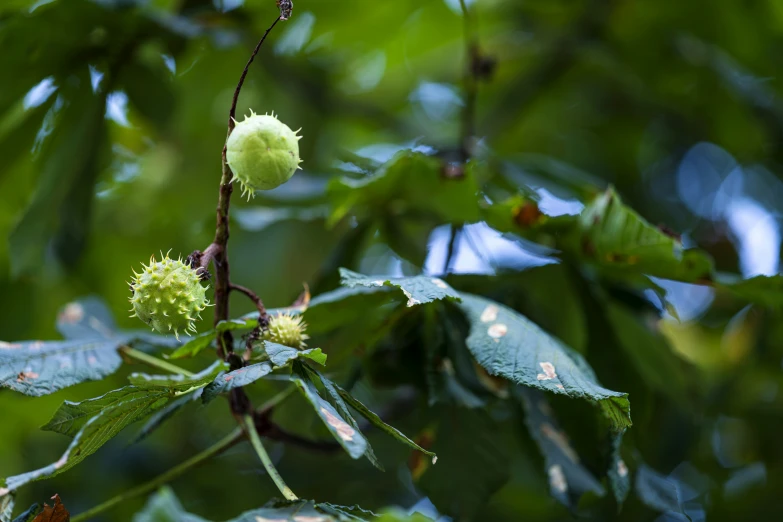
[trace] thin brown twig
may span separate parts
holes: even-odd
[[[255,304],[259,314],[259,324],[265,324],[267,316],[268,315],[265,307],[260,297],[255,292],[248,288],[234,283],[229,283],[229,290],[240,292],[246,296]]]

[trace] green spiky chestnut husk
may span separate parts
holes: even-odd
[[[248,199],[258,190],[268,190],[273,189],[289,180],[297,169],[300,162],[298,141],[302,138],[273,115],[257,115],[251,111],[251,115],[241,122],[237,122],[227,141],[226,148],[226,160],[234,175],[233,179],[240,183],[243,196],[247,195]]]
[[[149,265],[143,265],[141,273],[135,273],[131,285],[133,295],[130,299],[133,315],[139,318],[154,330],[163,333],[174,333],[177,338],[180,331],[196,331],[194,322],[209,303],[205,295],[206,288],[201,285],[200,278],[195,270],[180,260],[173,260],[166,255],[160,262],[151,257]]]
[[[307,325],[299,315],[294,316],[285,313],[270,317],[268,325],[268,329],[264,332],[264,339],[279,344],[298,349],[302,349],[306,347],[306,341],[309,337],[305,332]]]

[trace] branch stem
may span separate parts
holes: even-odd
[[[163,371],[187,377],[193,377],[193,373],[166,361],[127,346],[123,346],[119,348],[120,353],[134,360]]]
[[[286,500],[294,501],[299,499],[286,484],[269,457],[256,430],[255,423],[251,415],[245,415],[243,418],[243,426],[253,447],[263,464],[267,472],[272,479],[279,490]]]
[[[259,314],[260,323],[263,324],[263,321],[267,315],[265,307],[262,300],[255,292],[248,288],[243,286],[232,283],[229,284],[229,290],[240,292],[246,296],[255,304]]]
[[[130,489],[82,513],[71,518],[71,522],[82,522],[94,517],[132,498],[147,494],[170,482],[183,474],[190,469],[219,454],[243,439],[244,431],[240,428],[235,428],[231,433],[205,450],[156,477],[146,483]]]

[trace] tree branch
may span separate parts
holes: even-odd
[[[267,318],[268,315],[262,300],[257,294],[250,289],[243,286],[232,283],[229,283],[229,290],[240,292],[246,296],[255,304],[259,314],[259,324],[262,325],[266,324]]]

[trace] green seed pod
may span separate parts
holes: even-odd
[[[133,314],[158,332],[165,333],[173,331],[177,338],[180,330],[195,332],[195,320],[209,303],[205,296],[206,288],[201,285],[199,276],[193,268],[179,260],[173,260],[166,255],[160,262],[151,257],[149,266],[144,265],[141,273],[135,273],[131,286],[134,295],[130,298]]]
[[[226,148],[226,160],[234,175],[233,180],[237,180],[242,188],[242,195],[250,198],[258,190],[268,190],[273,189],[289,180],[297,169],[300,162],[298,141],[302,138],[273,115],[257,115],[251,111],[251,116],[236,124],[227,141]]]
[[[273,316],[269,319],[268,329],[264,333],[264,339],[279,344],[299,349],[306,348],[306,341],[310,337],[303,332],[308,328],[300,315],[293,316],[286,313]]]

